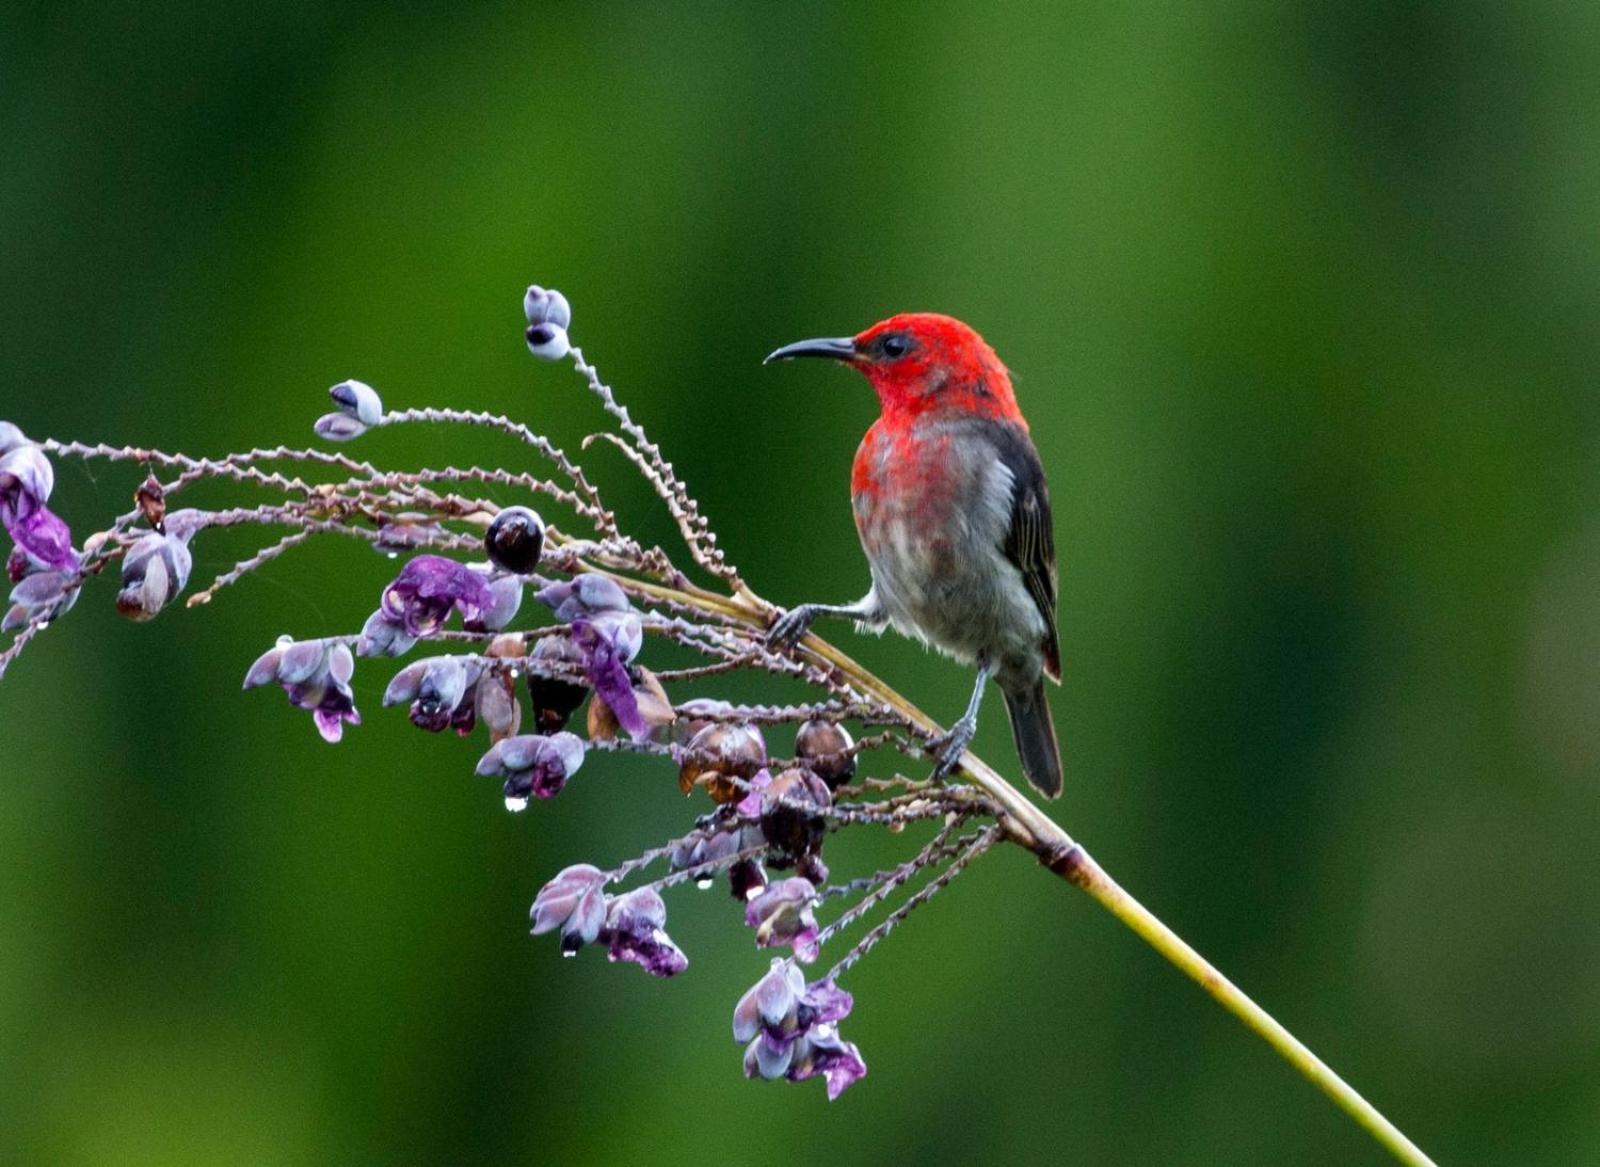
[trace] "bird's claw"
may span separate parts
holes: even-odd
[[[779,616],[769,630],[766,639],[766,646],[770,651],[783,652],[793,648],[807,633],[815,615],[810,605],[800,605]]]
[[[933,748],[939,757],[931,778],[936,781],[944,779],[956,770],[976,731],[976,722],[964,718],[955,723],[947,734],[933,744]]]

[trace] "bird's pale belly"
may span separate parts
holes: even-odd
[[[901,632],[916,637],[960,661],[970,663],[982,658],[1001,664],[1003,671],[1037,675],[1046,626],[1017,569],[1001,554],[999,533],[971,528],[984,525],[985,516],[958,512],[945,522],[929,522],[926,514],[903,517],[884,507],[870,507],[861,515],[860,534],[871,568],[875,589],[892,624]]]

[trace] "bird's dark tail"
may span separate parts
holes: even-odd
[[[1059,797],[1063,784],[1063,775],[1056,735],[1042,677],[1029,689],[1003,692],[1023,770],[1032,785],[1049,798]]]

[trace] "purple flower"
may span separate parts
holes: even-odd
[[[453,727],[462,737],[471,732],[476,720],[476,690],[485,670],[475,661],[454,656],[435,656],[416,662],[396,674],[386,689],[383,699],[385,707],[410,701],[410,718],[415,725],[432,733]]]
[[[530,797],[549,799],[559,793],[584,760],[585,747],[581,739],[567,731],[550,735],[521,735],[507,738],[495,744],[477,763],[476,774],[504,778],[504,792],[507,809],[517,813],[526,808]]]
[[[69,610],[75,603],[80,591],[75,585],[78,579],[77,572],[35,571],[19,581],[10,593],[11,606],[0,621],[0,632],[14,631],[27,625],[52,620]]]
[[[597,941],[607,916],[607,898],[602,890],[609,876],[592,865],[580,864],[565,868],[538,892],[530,912],[532,935],[540,935],[560,927],[562,954],[573,955],[583,945]]]
[[[745,915],[746,926],[756,929],[757,947],[773,947],[790,946],[797,960],[807,963],[814,962],[818,954],[818,927],[813,908],[817,900],[816,888],[808,879],[792,877],[772,884],[748,902]]]
[[[468,621],[480,620],[495,607],[495,597],[486,580],[464,564],[435,555],[420,555],[409,561],[394,582],[385,589],[380,610],[389,622],[399,624],[410,638],[422,638],[440,629],[454,608]]]
[[[720,862],[739,852],[763,845],[764,839],[756,825],[740,823],[734,809],[725,805],[712,814],[697,821],[697,830],[674,848],[668,863],[674,872]],[[766,872],[758,858],[745,858],[728,867],[730,890],[735,899],[744,904],[767,886]],[[704,889],[714,881],[711,874],[702,874],[696,882]]]
[[[350,441],[363,435],[368,427],[354,417],[342,412],[334,412],[320,416],[313,424],[314,433],[325,440],[337,442]]]
[[[354,659],[347,645],[316,640],[297,642],[285,640],[258,658],[247,672],[243,688],[248,689],[272,682],[283,686],[291,705],[311,711],[318,731],[327,742],[334,743],[341,740],[344,723],[360,725],[360,716],[354,705],[349,681],[353,673]]]
[[[618,724],[638,741],[649,735],[651,727],[641,711],[629,666],[642,647],[642,624],[637,613],[604,611],[591,616],[579,616],[572,621],[571,640],[584,655],[584,673],[598,695],[614,714]]]
[[[45,506],[54,484],[53,467],[38,446],[22,441],[0,455],[0,521],[23,558],[20,563],[8,562],[8,571],[14,577],[36,571],[77,572],[79,563],[67,524]]]
[[[830,1101],[867,1073],[857,1047],[838,1038],[837,1023],[850,1013],[854,999],[828,979],[807,985],[794,961],[774,960],[769,972],[740,999],[733,1016],[734,1040],[746,1044],[744,1067],[746,1076],[801,1081],[820,1074],[825,1076]]]
[[[642,887],[608,901],[606,921],[599,938],[608,945],[608,957],[612,962],[630,961],[638,964],[653,976],[668,977],[683,972],[688,966],[688,959],[665,932],[666,910],[660,895],[652,888]]]
[[[176,534],[172,523],[163,532],[151,531],[135,542],[124,555],[121,572],[122,586],[115,603],[121,613],[136,621],[150,620],[186,586],[192,566],[192,557],[186,543],[194,528],[179,527]]]

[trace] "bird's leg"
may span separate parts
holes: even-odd
[[[806,604],[799,605],[780,616],[771,627],[766,642],[769,649],[781,651],[791,648],[805,636],[814,620],[821,615],[849,618],[872,628],[881,628],[887,621],[887,615],[874,588],[865,597],[851,604],[840,605]]]
[[[963,715],[937,744],[939,760],[933,774],[935,780],[942,779],[952,773],[976,732],[979,711],[987,683],[996,670],[994,665],[985,659],[979,659],[976,682],[967,707]]]

